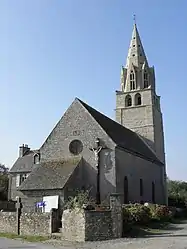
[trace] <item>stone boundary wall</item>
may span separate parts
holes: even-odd
[[[101,211],[91,210],[78,209],[70,210],[64,210],[62,217],[62,239],[70,241],[90,241],[111,239],[116,238],[120,238],[122,235],[122,207],[120,203],[120,196],[117,194],[110,196],[110,210],[105,210]],[[17,212],[0,212],[0,233],[13,233],[23,235],[42,235],[46,236],[50,235],[58,230],[59,226],[59,215],[57,210],[52,209],[50,213],[27,213],[21,212],[21,206],[19,201],[16,206],[17,208]]]
[[[22,213],[20,219],[20,234],[23,235],[41,235],[46,236],[51,234],[51,213]]]
[[[20,229],[20,235],[37,235],[46,236],[50,235],[54,232],[56,232],[57,224],[57,218],[56,214],[55,216],[53,211],[49,213],[21,213],[18,223],[17,214],[17,212],[0,212],[0,233],[12,233],[17,234],[18,232],[18,226]]]
[[[122,208],[120,199],[121,195],[116,193],[110,196],[110,210],[106,210],[102,211],[77,209],[71,210],[64,210],[62,217],[62,239],[64,240],[81,242],[86,241],[91,241],[104,240],[118,238],[122,237],[123,224],[122,213]]]
[[[84,210],[76,209],[74,210],[64,210],[62,217],[62,239],[64,240],[71,241],[75,241],[80,242],[85,241],[85,214]]]
[[[82,242],[83,241],[91,241],[111,239],[113,234],[112,232],[112,228],[111,211],[91,211],[79,209],[74,209],[76,210],[65,210],[62,217],[62,238],[63,240],[74,241]]]
[[[16,212],[0,212],[0,233],[17,233],[17,225]]]
[[[107,210],[105,211],[85,211],[85,240],[88,241],[94,241],[111,239],[113,236],[112,226],[112,222],[111,211]]]

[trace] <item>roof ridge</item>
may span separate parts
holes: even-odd
[[[102,129],[110,138],[115,144],[125,149],[129,152],[132,153],[136,153],[137,156],[140,156],[147,159],[147,160],[156,162],[160,164],[163,164],[157,157],[156,155],[144,140],[135,132],[120,124],[114,120],[108,117],[104,114],[98,111],[81,100],[77,98],[80,103],[85,107],[88,112],[100,126]],[[137,140],[141,141],[142,145],[148,150],[150,155],[148,156],[143,153],[141,151],[137,151],[134,147],[133,149],[133,144],[130,148],[129,142],[125,147],[126,142],[125,144],[123,140],[123,145],[121,145],[120,146],[119,141],[115,141],[114,135],[116,135],[113,133],[116,133],[116,130],[106,132],[106,128],[102,127],[105,125],[101,124],[102,121],[99,119],[102,118],[103,118],[107,120],[108,123],[109,121],[111,126],[113,125],[117,126],[118,130],[117,128],[118,132],[120,130],[127,133],[129,133],[125,135],[130,135],[135,137]],[[99,117],[94,117],[94,111],[95,113],[95,114],[101,116]],[[120,140],[122,135],[121,133],[119,137],[118,135],[116,140],[118,140],[120,136]],[[151,158],[152,156],[152,160]]]
[[[83,103],[83,105],[87,105],[87,106],[95,111],[101,115],[102,115],[107,119],[111,121],[117,125],[123,128],[124,129],[125,129],[134,134],[137,136],[138,136],[137,133],[136,133],[124,126],[120,124],[114,120],[110,118],[103,113],[102,113],[99,111],[90,106],[86,103],[79,99],[79,101]],[[95,120],[97,121],[92,115],[89,111],[88,109],[88,111],[94,119]],[[85,108],[87,109],[86,106]]]
[[[101,125],[90,112],[87,108],[88,107],[92,109],[102,115],[108,118],[108,117],[98,111],[92,107],[90,106],[89,105],[78,98],[75,99],[78,100],[81,104],[86,110],[91,117],[91,118],[95,119],[93,120],[97,122],[97,123],[101,128],[104,133],[108,136],[107,132],[105,130]],[[113,142],[116,144],[110,136],[109,137],[112,141]]]

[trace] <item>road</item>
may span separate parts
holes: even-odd
[[[187,249],[187,220],[185,223],[172,225],[166,230],[160,231],[155,235],[149,235],[149,237],[129,239],[124,238],[115,240],[99,242],[93,242],[81,243],[73,244],[56,240],[51,240],[47,242],[43,243],[33,243],[23,242],[19,240],[12,240],[4,238],[0,238],[0,249],[58,249],[93,249],[97,248],[102,249],[156,249]]]

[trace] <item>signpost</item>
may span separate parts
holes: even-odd
[[[22,207],[21,198],[17,196],[16,199],[17,200],[16,205],[16,213],[17,227],[17,234],[20,235],[20,221],[21,211]]]

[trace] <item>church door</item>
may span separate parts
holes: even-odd
[[[128,202],[128,179],[126,175],[124,178],[124,204],[127,204]]]

